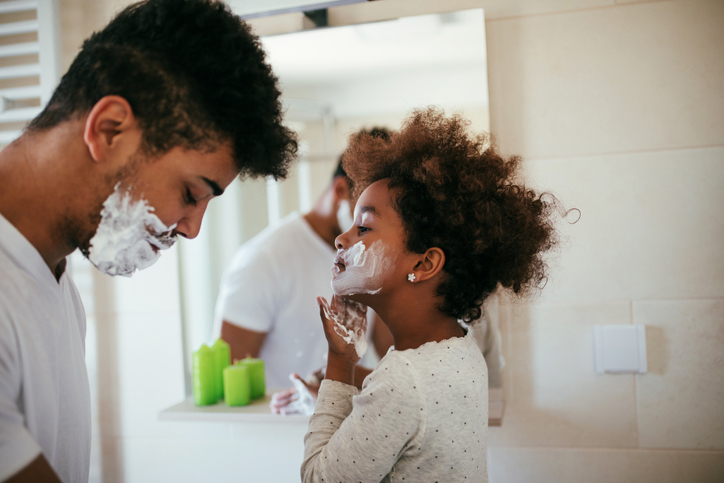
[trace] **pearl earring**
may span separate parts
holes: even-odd
[[[414,282],[416,279],[416,277],[414,273],[410,273],[409,275],[408,273],[408,279],[410,282]]]

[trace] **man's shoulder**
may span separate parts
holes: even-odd
[[[3,306],[7,306],[6,303],[17,303],[19,298],[24,299],[26,295],[33,294],[32,286],[37,284],[32,276],[16,264],[12,258],[8,257],[0,250],[0,300]]]
[[[14,337],[15,331],[12,326],[17,322],[18,312],[25,312],[31,308],[34,292],[32,288],[33,279],[26,273],[18,268],[12,259],[10,259],[0,252],[0,338],[5,339],[9,337]]]
[[[0,305],[6,317],[11,315],[21,313],[26,315],[42,313],[47,307],[56,308],[72,306],[72,311],[84,320],[85,313],[80,295],[70,275],[66,273],[62,276],[60,284],[60,297],[57,291],[49,290],[47,284],[43,282],[37,273],[32,273],[20,266],[10,257],[0,251]]]

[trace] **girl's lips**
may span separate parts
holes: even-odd
[[[334,262],[334,268],[335,268],[337,272],[341,272],[345,271],[346,267],[344,262],[342,258],[341,257],[337,257]]]

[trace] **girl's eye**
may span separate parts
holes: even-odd
[[[188,204],[195,206],[197,205],[197,201],[193,196],[190,190],[187,187],[184,201]]]
[[[362,226],[358,226],[358,234],[361,234],[370,230],[369,228]]]

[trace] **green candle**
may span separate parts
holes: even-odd
[[[265,395],[265,383],[264,360],[248,357],[236,362],[237,365],[246,365],[249,369],[249,373],[251,389],[251,398],[254,399],[263,398]]]
[[[249,404],[251,392],[249,372],[249,367],[245,365],[235,365],[226,367],[223,371],[223,378],[225,395],[225,399],[228,406],[244,406]]]
[[[217,396],[217,400],[224,398],[224,387],[223,372],[225,368],[231,364],[230,355],[230,347],[225,341],[220,338],[216,340],[211,349],[212,349],[215,361],[214,376],[214,384]]]
[[[217,402],[214,381],[214,376],[215,362],[213,352],[207,345],[203,344],[199,350],[193,354],[193,388],[195,404],[200,406],[213,404]]]

